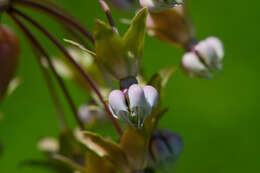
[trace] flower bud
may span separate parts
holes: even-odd
[[[189,76],[194,77],[202,77],[211,78],[212,76],[211,72],[216,71],[221,71],[222,69],[222,62],[224,55],[224,51],[223,46],[220,40],[214,37],[210,37],[205,40],[200,42],[193,47],[192,52],[189,52],[185,54],[182,61],[182,65],[183,69]]]
[[[101,122],[105,120],[107,116],[105,116],[105,113],[101,108],[94,104],[83,104],[85,105],[81,105],[78,111],[79,118],[82,119],[80,120],[86,124],[90,124],[96,121],[97,121]]]
[[[154,88],[150,86],[146,86],[142,88],[139,84],[134,84],[129,87],[129,89],[124,92],[123,92],[119,90],[114,90],[110,93],[109,98],[109,105],[112,113],[114,117],[123,121],[135,127],[140,128],[143,126],[145,120],[151,113],[153,108],[157,105],[158,99],[158,92]]]
[[[0,25],[0,98],[3,96],[7,88],[9,83],[13,77],[16,71],[18,62],[19,48],[19,42],[17,38],[13,32],[8,28],[6,26]]]
[[[150,12],[155,13],[159,13],[173,7],[183,4],[185,2],[182,0],[139,0],[142,7],[147,7]]]
[[[175,164],[180,156],[183,150],[183,142],[181,138],[178,134],[174,133],[171,132],[167,130],[162,130],[164,131],[155,131],[152,136],[151,138],[150,145],[150,159],[148,165],[153,168],[159,167],[164,165],[165,164],[170,163],[174,163]]]
[[[172,8],[169,9],[159,13],[152,13],[150,12],[147,17],[146,25],[148,32],[150,35],[159,39],[175,46],[186,47],[194,38],[195,33],[194,28],[188,15],[186,5],[182,6],[180,6]]]

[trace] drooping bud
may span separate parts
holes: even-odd
[[[0,98],[3,96],[7,88],[9,83],[13,77],[16,71],[18,62],[19,50],[19,42],[17,38],[13,32],[6,26],[0,25]]]
[[[147,17],[146,25],[148,32],[151,36],[155,37],[172,45],[182,47],[186,47],[194,38],[195,32],[193,24],[192,24],[187,11],[188,11],[186,5],[182,5],[184,6],[180,6],[168,9],[159,13],[149,13]]]
[[[219,71],[218,72],[222,70],[222,62],[224,55],[224,50],[223,46],[221,42],[218,38],[214,37],[210,37],[200,42],[193,47],[192,51],[185,54],[182,61],[182,65],[184,72],[186,72],[189,76],[194,77],[202,77],[211,78],[212,76],[211,72],[215,71]]]
[[[143,127],[144,122],[147,117],[151,114],[153,108],[156,107],[158,100],[158,92],[151,86],[146,86],[142,88],[139,84],[134,84],[129,87],[129,89],[124,92],[119,90],[115,90],[110,93],[109,98],[109,105],[111,110],[114,117],[123,121],[135,127],[139,128]]]
[[[181,5],[185,2],[182,0],[139,0],[142,7],[147,7],[149,11],[149,12],[154,13],[159,13],[164,11],[170,8],[180,5]]]
[[[181,138],[178,134],[165,130],[159,131],[159,130],[154,132],[151,138],[150,145],[150,150],[149,148],[150,154],[149,167],[153,168],[157,168],[162,166],[167,165],[167,163],[175,164],[179,158],[183,150],[183,142]]]

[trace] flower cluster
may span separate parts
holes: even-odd
[[[110,93],[109,98],[109,104],[112,112],[114,116],[115,117],[138,128],[144,127],[143,126],[144,122],[147,117],[147,116],[151,114],[152,110],[157,104],[159,95],[155,88],[151,86],[146,86],[142,87],[138,84],[134,84],[129,87],[130,88],[123,91],[118,90],[114,90]]]

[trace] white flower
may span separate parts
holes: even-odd
[[[175,6],[181,5],[185,2],[182,0],[139,0],[142,7],[147,7],[150,12],[155,13],[159,13]]]
[[[194,47],[192,52],[189,52],[184,55],[182,61],[182,65],[183,69],[189,76],[193,77],[197,77],[212,78],[212,76],[211,72],[216,71],[220,72],[222,69],[222,62],[224,55],[224,50],[223,46],[221,42],[218,38],[212,37],[210,37],[205,40],[200,42],[196,45]]]
[[[152,110],[152,108],[156,106],[157,104],[159,95],[155,88],[151,86],[146,86],[142,88],[139,84],[134,84],[129,87],[129,89],[124,92],[120,90],[114,90],[110,93],[109,98],[109,105],[112,113],[114,117],[120,120],[138,128],[142,127],[146,118],[151,114]]]

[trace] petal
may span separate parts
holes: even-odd
[[[130,110],[132,111],[137,107],[141,108],[145,110],[144,113],[147,112],[145,113],[149,113],[151,112],[151,108],[147,102],[145,97],[144,92],[140,85],[136,84],[132,85],[131,85],[128,91],[129,100],[130,106]],[[139,110],[141,114],[142,111],[143,110]]]
[[[183,71],[187,73],[190,77],[199,77],[212,78],[211,73],[210,75],[209,71],[205,65],[200,61],[198,56],[194,53],[192,52],[188,52],[183,56],[182,63],[182,67]]]
[[[199,55],[202,59],[205,64],[207,65],[210,70],[216,70],[220,71],[222,68],[222,63],[221,61],[223,57],[220,57],[222,53],[223,56],[223,52],[219,51],[218,52],[219,47],[219,43],[215,43],[218,41],[211,39],[208,40],[210,41],[206,40],[202,41],[198,43],[195,47],[195,49]]]
[[[127,115],[128,111],[128,106],[127,108],[125,97],[122,91],[118,90],[114,90],[110,93],[109,98],[109,105],[112,112],[115,117],[119,119],[124,119],[124,118],[120,116],[126,116],[124,115],[126,114],[121,112],[126,112]]]
[[[206,40],[208,44],[215,48],[215,50],[219,58],[220,59],[222,60],[224,56],[224,47],[221,41],[222,40],[217,39],[219,38],[213,37],[208,37]]]
[[[159,95],[157,91],[154,87],[150,86],[147,86],[143,87],[144,94],[147,101],[151,107],[153,107],[157,106],[158,102]]]

